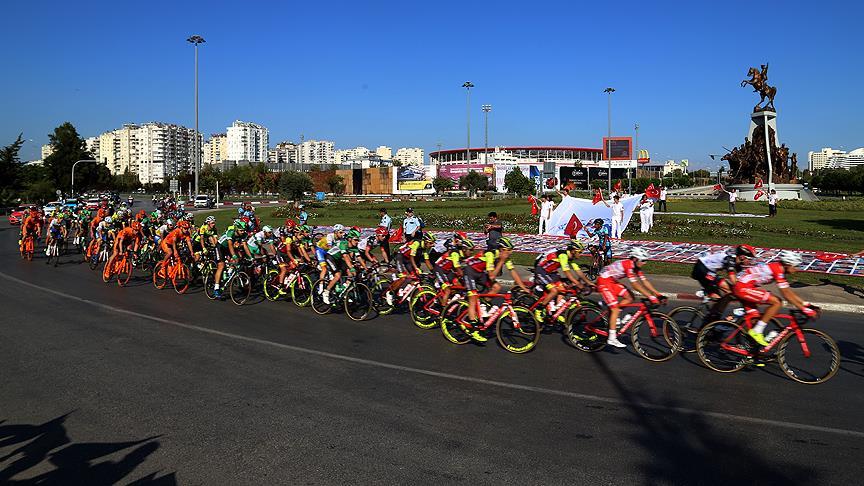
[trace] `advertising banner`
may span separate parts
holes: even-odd
[[[545,234],[563,236],[573,232],[582,239],[589,238],[583,227],[598,218],[604,219],[606,226],[611,226],[612,209],[601,203],[593,204],[591,200],[565,196],[560,204],[555,208],[546,228]],[[624,208],[624,222],[622,234],[626,229],[633,213],[641,199],[641,194],[622,198],[621,202]]]
[[[452,164],[440,165],[438,168],[438,176],[450,178],[455,182],[458,182],[459,178],[467,174],[472,170],[487,177],[490,185],[494,185],[495,181],[495,167],[491,164],[478,164]]]
[[[434,189],[432,183],[433,176],[431,168],[427,166],[400,166],[393,169],[393,194],[434,194]]]
[[[495,183],[496,189],[500,192],[506,192],[504,187],[506,174],[511,171],[514,167],[518,167],[521,172],[527,177],[531,178],[533,166],[525,164],[497,164],[495,167]]]

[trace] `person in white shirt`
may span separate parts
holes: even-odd
[[[552,214],[554,210],[555,204],[550,195],[543,195],[541,198],[541,202],[539,226],[539,234],[544,234],[548,229],[548,223],[551,218]]]
[[[777,205],[778,197],[775,190],[771,189],[768,195],[769,217],[773,217],[777,215]]]
[[[726,191],[724,188],[723,191],[727,193],[729,198],[729,210],[730,214],[736,214],[735,207],[735,203],[737,199],[738,193],[737,189],[733,188],[732,191]]]
[[[610,206],[607,202],[606,205],[612,209],[612,231],[611,238],[620,239],[623,229],[623,224],[624,210],[623,205],[620,201],[620,196],[616,194],[613,198],[613,202]]]
[[[650,229],[652,225],[653,213],[653,200],[644,195],[643,196],[639,204],[640,220],[641,225],[640,229],[642,233],[647,233]]]
[[[659,202],[659,207],[658,209],[664,212],[668,211],[667,210],[666,203],[667,194],[667,191],[665,187],[661,185],[660,187]],[[652,221],[653,219],[653,214],[652,216]]]

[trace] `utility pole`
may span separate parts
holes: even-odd
[[[467,81],[461,86],[466,88],[466,111],[467,133],[466,159],[466,163],[470,163],[470,89],[474,87],[475,85],[469,81]]]
[[[611,165],[611,96],[616,90],[611,87],[607,87],[604,91],[607,95],[607,141],[606,145],[607,167],[608,183],[607,192],[611,195],[612,188]]]
[[[637,170],[638,168],[638,161],[639,153],[638,146],[639,148],[638,140],[639,126],[638,122],[634,124],[635,134],[635,143],[634,152],[636,156],[634,159],[637,161]],[[632,193],[632,179],[630,176],[630,170],[628,167],[628,193]]]
[[[195,116],[194,152],[193,155],[195,196],[199,191],[199,166],[200,156],[199,133],[199,113],[198,62],[198,45],[206,42],[204,38],[198,35],[192,35],[186,41],[194,45],[195,65],[194,94]]]
[[[481,107],[484,114],[484,119],[485,117],[484,126],[485,133],[484,152],[484,163],[488,163],[488,113],[491,111],[492,107],[490,104],[485,104]]]

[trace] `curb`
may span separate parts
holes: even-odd
[[[810,302],[814,305],[818,306],[824,311],[840,312],[847,313],[864,314],[864,305],[834,303]],[[671,300],[686,300],[701,301],[702,298],[693,293],[673,293],[661,292]],[[515,281],[511,280],[499,279],[500,282],[509,285],[514,285]]]

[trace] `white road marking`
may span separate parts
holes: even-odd
[[[641,409],[702,416],[763,426],[771,426],[789,429],[834,434],[859,438],[864,438],[864,432],[860,431],[760,418],[727,413],[692,409],[684,407],[673,407],[648,403],[635,403],[615,398],[552,389],[459,375],[383,362],[274,342],[262,339],[225,332],[128,310],[94,301],[37,285],[0,272],[0,277],[44,292],[93,306],[101,309],[208,334],[315,356],[370,366],[440,378],[508,389],[524,391],[547,395],[611,404],[621,406],[635,406]]]

